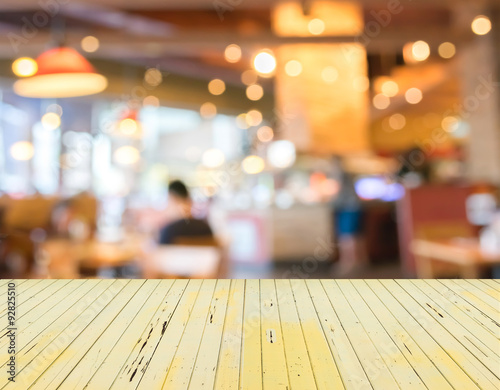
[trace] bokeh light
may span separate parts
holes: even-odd
[[[96,37],[92,36],[85,36],[81,41],[81,47],[85,52],[92,53],[98,50],[100,45],[99,41]]]
[[[12,70],[15,75],[19,77],[28,77],[33,75],[37,72],[38,68],[37,62],[33,59],[29,57],[22,57],[15,60],[12,65]]]
[[[202,117],[207,119],[215,117],[217,113],[217,109],[215,105],[210,102],[206,102],[201,105],[200,110],[200,114]]]
[[[269,161],[271,165],[277,168],[287,168],[293,165],[296,158],[296,154],[295,145],[291,142],[287,140],[274,141],[274,142],[270,144],[267,152],[267,156]]]
[[[383,94],[378,94],[373,97],[373,105],[376,109],[383,110],[389,107],[390,103],[390,98]]]
[[[239,61],[241,59],[242,53],[241,49],[238,45],[234,44],[231,44],[226,47],[224,53],[225,60],[231,63],[235,63]]]
[[[202,164],[209,168],[215,168],[219,167],[223,165],[225,161],[225,157],[223,152],[221,150],[214,148],[205,151],[202,156]]]
[[[220,79],[214,79],[209,82],[208,87],[209,92],[214,95],[220,95],[225,92],[226,87],[224,82]]]
[[[406,99],[408,103],[413,104],[417,104],[423,99],[423,95],[421,90],[417,88],[411,88],[406,91],[405,96]]]
[[[147,84],[153,87],[156,87],[160,85],[163,80],[163,78],[162,74],[160,70],[156,68],[148,68],[145,73],[144,80]]]
[[[254,85],[249,85],[246,89],[246,95],[249,100],[255,101],[259,100],[263,97],[264,93],[263,87],[257,84],[252,84]]]
[[[265,163],[263,159],[258,156],[253,155],[246,157],[242,162],[242,167],[243,171],[249,174],[257,174],[263,171],[265,167]]]
[[[274,132],[272,128],[268,126],[261,126],[257,131],[257,137],[259,141],[265,143],[269,142],[273,139],[274,135]]]
[[[274,56],[271,51],[267,50],[263,50],[256,55],[253,62],[254,68],[258,73],[265,75],[269,75],[273,73],[276,67],[276,60]]]
[[[285,71],[287,75],[291,77],[295,77],[301,74],[303,69],[302,65],[299,61],[295,60],[291,60],[286,63],[285,67]]]
[[[114,152],[114,161],[119,164],[124,165],[132,165],[137,163],[140,159],[140,153],[138,149],[132,146],[123,146],[119,148]]]
[[[119,122],[118,128],[120,132],[121,133],[125,135],[131,135],[136,133],[139,129],[139,125],[137,121],[131,118],[125,118]]]
[[[32,144],[30,142],[26,141],[21,141],[14,143],[10,148],[10,153],[12,157],[16,160],[21,161],[27,161],[31,159],[34,155],[34,148]]]
[[[61,123],[61,119],[59,115],[53,112],[48,112],[42,116],[41,121],[43,128],[47,130],[53,130],[58,129]]]
[[[321,75],[322,78],[324,82],[329,83],[333,83],[337,80],[339,76],[338,72],[336,68],[332,66],[327,66],[322,70]]]
[[[456,51],[456,48],[454,44],[450,42],[443,42],[438,48],[438,52],[441,57],[445,59],[447,59],[451,58],[455,55]]]
[[[319,35],[323,33],[325,29],[325,24],[323,20],[316,18],[311,20],[308,24],[308,29],[311,34],[315,35]]]
[[[389,126],[394,130],[399,130],[403,129],[406,125],[406,119],[404,115],[397,113],[392,115],[389,118]]]
[[[241,80],[243,84],[247,85],[251,85],[257,83],[258,79],[258,75],[254,70],[250,69],[245,71],[244,71],[241,76]]]
[[[412,44],[412,52],[413,58],[417,61],[425,61],[430,55],[430,48],[428,44],[424,41],[418,41]]]
[[[492,26],[491,22],[489,18],[483,15],[480,15],[475,17],[471,25],[472,31],[477,35],[484,35],[488,34],[491,30]]]
[[[259,111],[254,109],[249,111],[248,111],[246,115],[246,121],[249,126],[257,126],[262,122],[263,118],[262,113]]]

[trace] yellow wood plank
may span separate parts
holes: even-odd
[[[137,292],[144,283],[144,280],[129,280],[126,285],[111,301],[104,309],[97,314],[89,325],[70,342],[52,362],[49,366],[30,388],[34,390],[44,390],[57,388],[73,369],[81,360],[108,327],[115,325],[114,321],[127,304],[133,300]]]
[[[452,316],[441,306],[445,300],[434,301],[416,287],[412,281],[406,280],[400,280],[395,282],[412,297],[431,317],[445,329],[480,361],[493,372],[500,366],[500,360],[496,351],[489,348],[497,348],[499,343],[494,341],[493,346],[486,346],[485,340],[481,340],[477,334],[472,333]]]
[[[411,365],[417,374],[429,389],[438,389],[449,390],[453,388],[441,373],[438,368],[453,373],[453,369],[459,371],[464,377],[465,375],[462,370],[442,351],[441,357],[437,354],[430,356],[433,360],[430,359],[419,345],[398,321],[395,317],[378,297],[371,289],[364,280],[351,280],[352,284],[388,334]],[[384,343],[381,345],[389,356],[393,355],[395,350],[394,345]]]
[[[482,301],[491,307],[495,312],[497,316],[500,316],[500,300],[496,299],[476,286],[474,280],[452,280],[452,282],[474,295]]]
[[[25,352],[18,355],[17,363],[18,367],[16,384],[10,383],[1,388],[15,388],[16,385],[26,389],[47,369],[62,351],[81,333],[121,290],[128,282],[123,280],[111,281],[98,281],[97,288],[92,290],[78,301],[68,310],[45,329],[42,335],[31,341],[25,348]],[[99,291],[101,286],[105,288],[104,291]]]
[[[274,280],[260,280],[261,335],[262,355],[262,372],[263,388],[266,389],[286,390],[290,387],[287,372],[287,367],[282,334],[275,288]]]
[[[338,369],[345,387],[348,389],[369,389],[373,388],[357,355],[346,334],[344,326],[340,322],[320,281],[318,280],[309,280],[306,287],[306,281],[298,280],[291,280],[291,284],[299,306],[300,304],[299,297],[306,293],[299,290],[304,289],[308,290],[316,311],[332,354],[337,363]]]
[[[111,351],[98,368],[92,375],[90,381],[86,384],[85,389],[94,390],[109,389],[117,376],[123,368],[131,375],[131,371],[127,371],[126,363],[139,362],[136,358],[140,352],[154,344],[154,339],[156,335],[155,331],[163,326],[164,313],[174,309],[188,282],[186,281],[161,280],[158,286],[152,294],[115,345]],[[143,369],[142,362],[134,367]],[[133,384],[134,389],[137,384]]]
[[[312,368],[315,380],[317,390],[343,389],[344,385],[337,366],[324,333],[323,329],[308,291],[303,281],[295,280],[289,280],[290,285],[294,299],[297,312]]]
[[[231,280],[223,279],[219,279],[210,306],[209,316],[208,316],[193,372],[189,385],[189,389],[197,390],[198,389],[213,389],[214,385],[217,368],[219,364],[218,358],[221,346],[222,335],[231,284]]]
[[[444,326],[453,333],[454,336],[458,339],[459,335],[463,334],[463,337],[467,337],[472,340],[477,339],[478,342],[487,349],[490,349],[491,352],[486,351],[486,356],[490,354],[492,352],[497,355],[497,359],[500,355],[500,339],[499,341],[500,332],[496,337],[486,329],[475,321],[462,310],[450,301],[444,296],[440,294],[429,285],[422,280],[414,280],[413,283],[422,293],[426,295],[431,302],[436,304],[436,305],[445,317],[450,316],[456,324],[460,325],[469,332],[467,334],[462,332],[456,333],[452,327],[447,327],[443,321]],[[409,289],[405,290],[411,293],[412,296],[418,300],[417,296]],[[435,318],[440,321],[445,319]],[[406,284],[406,286],[410,286],[410,284]]]
[[[494,281],[496,280],[486,279],[480,279],[481,282],[486,284],[490,287],[494,289],[495,291],[500,292],[500,284]]]
[[[125,306],[93,344],[77,364],[73,366],[70,373],[60,383],[61,377],[58,378],[59,382],[52,381],[51,386],[60,390],[70,390],[83,389],[89,381],[91,377],[108,357],[111,351],[115,348],[117,343],[126,333],[130,326],[134,326],[138,316],[142,315],[144,311],[148,306],[148,301],[155,298],[152,295],[160,284],[159,280],[149,280],[145,281],[133,281],[132,284],[138,284],[142,282],[143,284]],[[125,295],[121,294],[114,298],[118,300],[126,299]],[[164,296],[165,292],[158,294],[160,298]],[[143,330],[145,325],[143,323],[139,333]],[[134,343],[136,338],[132,337]],[[127,286],[128,290],[132,286]],[[159,303],[157,298],[155,303]],[[130,350],[132,349],[133,345],[131,345]],[[122,354],[121,358],[124,359]]]
[[[491,287],[485,283],[479,280],[468,279],[466,282],[473,285],[478,290],[485,294],[488,300],[487,304],[493,305],[494,308],[500,311],[500,292],[496,289]]]
[[[239,383],[242,329],[243,325],[243,312],[245,289],[245,281],[240,279],[238,280],[232,280],[229,295],[228,305],[225,317],[221,348],[220,349],[216,374],[214,389],[219,390],[237,390]]]
[[[381,281],[377,280],[365,280],[366,283],[372,291],[398,321],[408,334],[428,357],[451,385],[456,389],[464,390],[471,389],[477,389],[479,388],[475,383],[459,365],[450,356],[426,330],[426,325],[422,326],[398,300],[383,286]]]
[[[27,339],[31,333],[25,331],[36,321],[36,327],[31,329],[38,332],[48,324],[52,323],[54,319],[52,316],[45,317],[46,313],[50,311],[54,306],[54,302],[50,299],[56,294],[62,294],[63,297],[67,297],[69,293],[83,284],[81,281],[61,280],[57,280],[52,283],[47,283],[47,287],[41,291],[29,293],[25,302],[19,305],[16,321],[18,322],[19,334],[23,334],[23,341],[28,341],[32,338]],[[2,350],[9,341],[4,332],[0,337],[0,350]],[[1,330],[3,333],[7,328],[7,323],[3,323],[6,325]],[[23,345],[18,343],[18,348]]]
[[[455,306],[459,308],[472,318],[477,323],[482,326],[495,336],[498,337],[500,330],[500,324],[491,318],[474,305],[447,287],[437,280],[425,280],[425,282],[442,295],[452,302]]]
[[[382,357],[375,347],[360,323],[338,286],[335,280],[322,280],[321,282],[340,321],[352,346],[368,377],[374,389],[398,389],[399,387],[391,373],[388,369]]]
[[[467,374],[476,383],[482,388],[491,390],[500,388],[500,380],[472,353],[465,347],[438,322],[412,297],[393,280],[383,280],[381,282],[384,286],[405,308],[413,317],[438,343]],[[491,362],[490,366],[495,363]]]
[[[17,321],[21,320],[23,324],[29,324],[35,320],[39,320],[43,315],[54,303],[47,299],[60,292],[62,288],[70,283],[70,280],[54,280],[49,282],[35,285],[24,293],[22,296],[16,299],[16,319]],[[3,334],[0,337],[0,349],[7,342]],[[0,328],[0,332],[3,332],[7,327],[7,322],[3,322],[4,326]],[[30,315],[25,320],[24,315]],[[5,304],[5,314],[7,310],[7,306]]]
[[[307,349],[296,309],[294,298],[289,281],[281,279],[275,281],[277,297],[277,306],[279,310],[279,317],[283,339],[289,380],[291,389],[317,389]]]
[[[56,281],[54,280],[50,280],[43,283],[39,280],[30,279],[28,280],[21,280],[16,286],[16,304],[18,308],[22,305],[25,301],[34,296],[40,291],[48,287]],[[7,316],[7,308],[5,304],[4,307],[0,307],[0,318]],[[4,291],[5,295],[7,292],[7,286],[5,286]]]
[[[125,360],[119,373],[112,383],[110,389],[132,389],[139,388],[139,384],[143,378],[145,372],[151,372],[153,375],[158,374],[162,383],[165,378],[164,372],[168,369],[168,362],[163,361],[161,367],[162,373],[151,371],[152,364],[156,353],[163,348],[170,350],[174,348],[170,345],[160,347],[160,343],[172,333],[171,328],[176,329],[182,326],[181,331],[175,338],[172,336],[172,343],[178,342],[182,333],[183,322],[188,320],[181,315],[190,312],[192,304],[197,296],[201,281],[176,280],[171,288],[161,309],[148,326],[138,342],[136,342],[133,349]],[[178,308],[182,314],[178,315]]]
[[[259,280],[246,280],[245,292],[244,309],[241,361],[240,366],[240,390],[257,390],[262,389],[262,368],[261,345],[261,324],[260,301],[260,289]]]
[[[337,283],[344,296],[373,345],[383,360],[383,364],[388,368],[400,388],[405,389],[425,389],[426,387],[420,378],[409,363],[405,355],[381,324],[349,280],[338,280]]]
[[[159,384],[163,383],[163,389],[187,389],[192,374],[196,375],[193,371],[203,334],[210,317],[211,302],[213,297],[216,284],[216,280],[211,279],[203,280],[203,282],[197,298],[192,308],[189,318],[186,318],[187,324],[184,329],[181,339],[174,353],[153,358],[163,361],[168,367],[168,373],[165,369],[166,379],[162,382],[158,381]],[[149,381],[148,388],[155,389],[157,385],[157,381]],[[145,386],[145,382],[140,385]]]
[[[442,279],[438,281],[440,283],[475,307],[497,324],[500,324],[500,319],[499,315],[497,311],[474,294],[467,288],[454,282],[453,280]]]

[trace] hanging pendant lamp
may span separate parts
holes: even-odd
[[[33,76],[18,80],[14,84],[14,90],[16,94],[26,97],[39,98],[59,98],[83,96],[95,94],[103,91],[107,86],[107,80],[104,76],[97,73],[92,65],[80,54],[74,49],[67,47],[57,47],[44,52],[36,59],[38,70]]]

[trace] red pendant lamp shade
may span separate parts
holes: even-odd
[[[91,64],[80,54],[75,49],[64,47],[51,49],[42,53],[36,60],[38,67],[37,73],[34,76],[18,80],[14,85],[14,91],[21,96],[40,98],[54,98],[71,97],[89,95],[101,92],[107,87],[107,81],[105,77],[97,73]]]

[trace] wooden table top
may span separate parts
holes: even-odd
[[[1,389],[121,389],[223,389],[286,389],[290,390],[335,389],[500,389],[500,282],[493,280],[222,280],[17,280],[17,326],[16,383],[7,382],[8,338],[5,331],[0,337]],[[3,331],[7,328],[7,308],[5,304],[1,309]],[[7,280],[1,280],[0,291],[7,291]]]
[[[458,264],[472,264],[472,263],[489,265],[500,264],[500,253],[491,253],[481,250],[480,244],[478,238],[454,238],[437,240],[433,239],[417,239],[412,242],[412,250],[415,254],[438,259]]]

